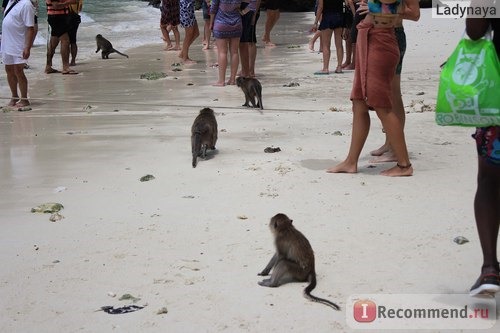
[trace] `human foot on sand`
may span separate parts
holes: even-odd
[[[411,163],[406,165],[402,165],[398,163],[393,167],[389,169],[383,171],[379,174],[386,176],[393,177],[399,177],[412,176],[413,174],[413,169]]]
[[[79,74],[79,73],[73,70],[66,70],[68,71],[63,71],[62,74],[65,75],[75,75]]]
[[[369,162],[372,163],[378,163],[393,162],[397,162],[397,159],[395,155],[392,151],[389,150],[389,151],[379,156],[374,156],[374,158],[370,159]]]
[[[212,86],[217,87],[221,87],[225,86],[225,83],[223,82],[216,82],[212,84]]]
[[[19,100],[19,97],[15,96],[17,97],[12,97],[10,101],[7,105],[8,106],[15,106],[17,102],[18,104]]]
[[[191,59],[187,58],[188,59],[182,59],[183,64],[189,65],[192,64],[196,64],[197,62]]]
[[[53,67],[49,67],[45,69],[45,73],[47,74],[60,73],[60,71],[52,68]]]
[[[343,162],[337,165],[326,170],[327,173],[357,173],[357,166],[356,164],[352,164],[346,161]]]
[[[389,151],[390,150],[390,146],[388,144],[384,144],[379,148],[370,152],[370,155],[375,156],[380,156]]]
[[[30,105],[30,102],[26,99],[21,99],[13,106],[18,107],[26,107]]]

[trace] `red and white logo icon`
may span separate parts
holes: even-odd
[[[353,314],[354,318],[357,322],[364,323],[373,322],[376,318],[376,305],[373,301],[369,300],[359,300],[354,303],[353,308]]]

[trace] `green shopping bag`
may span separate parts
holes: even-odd
[[[483,38],[475,41],[463,38],[447,61],[441,72],[436,109],[436,124],[446,126],[450,125],[484,127],[496,125],[500,125],[500,64],[495,48],[491,40]]]

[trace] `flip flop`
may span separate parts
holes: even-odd
[[[63,75],[75,75],[79,74],[78,72],[71,70],[72,71],[62,72]]]
[[[22,107],[18,107],[17,110],[18,112],[22,112],[31,111],[32,109],[32,108],[28,106],[24,106]]]
[[[318,71],[313,74],[315,75],[328,75],[331,73],[322,71]]]

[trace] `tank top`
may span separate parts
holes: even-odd
[[[53,2],[58,2],[60,1],[46,0],[47,11],[47,15],[65,15],[69,14],[69,7],[66,5],[64,8],[56,9],[53,8]]]

